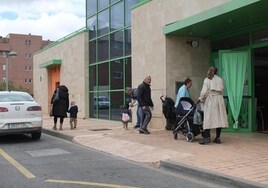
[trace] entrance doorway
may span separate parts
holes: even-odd
[[[257,131],[262,132],[268,132],[268,96],[267,98],[268,92],[268,47],[264,47],[260,48],[256,48],[253,52],[254,56],[253,55],[254,60],[255,88],[256,108],[256,117]]]

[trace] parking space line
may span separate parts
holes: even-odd
[[[111,184],[107,184],[92,182],[87,182],[79,181],[75,181],[59,180],[49,179],[44,182],[56,183],[69,184],[85,185],[92,186],[100,187],[113,188],[137,188],[139,187],[135,187],[120,185]]]
[[[30,179],[31,178],[35,178],[35,176],[29,171],[15,160],[4,151],[1,148],[0,151],[0,155],[8,161],[18,170],[25,176]]]

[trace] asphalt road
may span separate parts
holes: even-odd
[[[0,187],[3,188],[63,188],[63,187],[78,188],[90,187],[94,188],[101,187],[112,188],[126,187],[130,188],[134,187],[151,188],[202,188],[215,187],[220,188],[221,186],[204,181],[189,177],[180,175],[176,175],[172,173],[139,164],[103,153],[54,137],[42,133],[41,140],[37,141],[32,140],[30,136],[8,136],[0,137]]]

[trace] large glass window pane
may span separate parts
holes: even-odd
[[[266,29],[261,31],[255,32],[254,32],[252,37],[253,43],[267,42],[268,40],[268,29]]]
[[[131,55],[131,28],[127,28],[125,31],[125,55],[128,56],[126,55]]]
[[[87,28],[89,31],[89,35],[90,39],[95,38],[96,36],[96,27],[97,25],[96,20],[96,16],[94,16],[88,19],[87,20]]]
[[[125,61],[121,60],[118,60],[111,62],[111,73],[110,77],[111,83],[111,88],[112,90],[117,89],[122,89],[123,87],[123,85],[124,81],[123,83],[124,78],[123,71],[123,62]]]
[[[107,36],[100,38],[96,41],[98,41],[98,61],[103,61],[108,60],[109,56],[109,43],[108,36]]]
[[[110,89],[109,84],[109,63],[102,63],[104,64],[99,64],[98,67],[98,88],[99,92],[101,90],[108,90]]]
[[[122,2],[116,4],[111,7],[111,30],[116,30],[122,28],[124,25],[124,11],[123,7],[124,7],[123,1],[120,1]]]
[[[95,93],[90,93],[89,96],[90,109],[89,112],[90,112],[89,117],[93,118],[97,118],[98,114],[97,113],[96,100],[95,100],[96,98],[94,97],[98,95]]]
[[[212,42],[212,51],[215,52],[220,50],[231,49],[232,49],[244,46],[249,45],[249,34],[243,34],[245,35],[241,35],[233,37],[227,38],[217,41]]]
[[[111,3],[109,4],[112,4],[121,0],[112,0],[110,1]]]
[[[88,0],[86,1],[86,5],[87,9],[86,7],[87,11],[86,13],[87,15],[86,16],[88,17],[96,13],[97,11],[97,0]]]
[[[136,4],[139,3],[139,0],[126,0],[125,5],[125,25],[127,26],[131,24],[131,7]]]
[[[109,4],[109,0],[98,0],[98,10],[101,10],[108,7]]]
[[[126,60],[125,58],[125,79],[126,87],[131,87],[136,88],[139,86],[132,86],[132,82],[131,77],[132,79],[131,66],[131,58],[127,58]]]
[[[90,64],[95,63],[96,63],[96,53],[97,55],[96,50],[96,40],[92,41],[90,41],[89,44],[89,52],[90,50],[89,55],[89,62]]]
[[[113,59],[114,58],[123,56],[123,32],[122,30],[117,32],[116,32],[110,35],[110,55],[111,57],[109,58]]]
[[[105,34],[109,32],[109,11],[108,9],[98,14],[98,36],[104,35]]]
[[[105,119],[109,119],[110,100],[109,96],[109,92],[101,92],[94,96],[94,105],[95,107],[93,108],[97,109],[98,118]]]
[[[90,66],[89,69],[89,78],[90,86],[89,90],[92,91],[96,91],[97,89],[96,85],[97,87],[96,78],[96,65],[94,66]]]
[[[111,99],[112,103],[111,108],[111,119],[114,120],[121,120],[120,106],[124,104],[124,92],[120,91],[122,92],[111,92]]]

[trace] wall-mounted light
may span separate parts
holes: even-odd
[[[189,40],[185,42],[191,46],[191,47],[196,48],[199,46],[199,42],[197,40],[191,39],[193,40]]]

